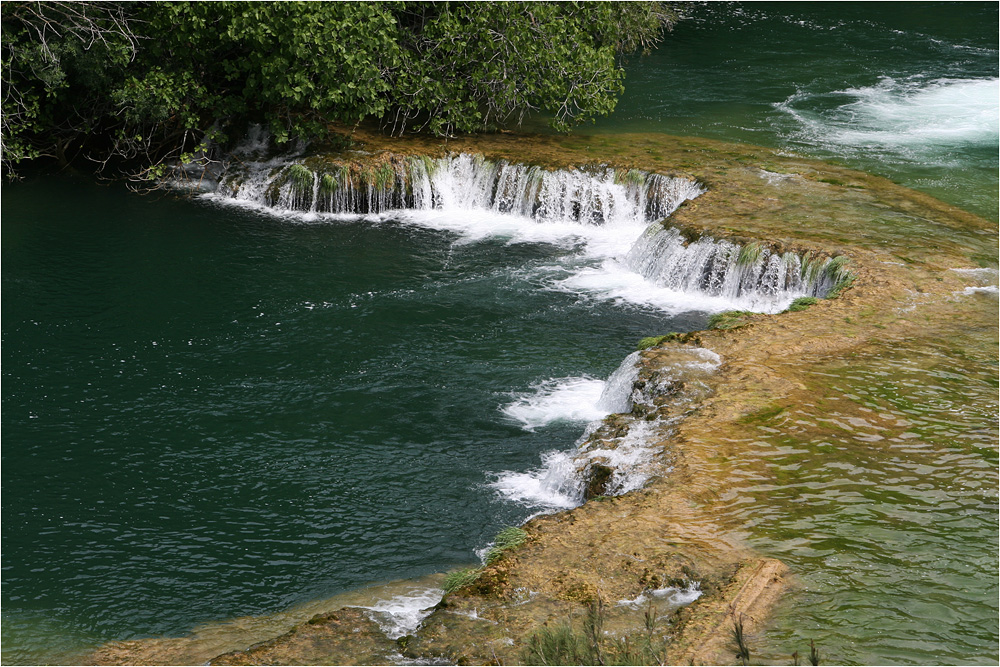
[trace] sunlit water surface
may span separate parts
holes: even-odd
[[[781,606],[774,624],[754,649],[778,663],[795,651],[807,656],[811,639],[820,647],[825,663],[870,664],[994,664],[997,660],[998,585],[997,466],[997,303],[995,291],[956,295],[960,329],[935,331],[925,340],[889,340],[859,355],[823,364],[810,372],[809,402],[777,403],[784,411],[758,425],[727,512],[756,548],[791,565],[797,585]]]

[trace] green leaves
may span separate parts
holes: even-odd
[[[5,97],[4,160],[27,159],[70,136],[120,157],[135,156],[140,136],[145,160],[176,158],[200,142],[210,127],[231,127],[236,134],[248,122],[266,122],[278,143],[321,135],[329,121],[377,120],[394,133],[426,129],[438,135],[489,130],[519,123],[526,114],[542,112],[562,131],[612,111],[623,88],[624,74],[617,57],[626,50],[649,47],[669,24],[669,13],[663,3],[431,2],[218,2],[136,3],[4,3],[3,84],[20,93],[17,109]],[[42,41],[34,27],[40,20],[63,27],[60,37]],[[79,25],[97,26],[97,37],[80,38]]]

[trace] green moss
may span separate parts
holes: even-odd
[[[584,500],[587,501],[599,496],[604,496],[607,490],[608,484],[614,473],[613,469],[605,465],[594,462],[588,467],[586,485],[584,491]]]
[[[762,255],[764,250],[764,246],[757,242],[752,242],[742,247],[736,261],[738,266],[747,266],[756,264]]]
[[[646,337],[640,340],[637,344],[636,349],[640,351],[660,344],[667,341],[671,341],[679,338],[679,334],[675,333],[670,333],[665,335]]]
[[[850,262],[850,258],[841,254],[832,258],[823,265],[822,272],[833,280],[834,285],[827,293],[824,298],[830,299],[839,297],[844,291],[851,286],[857,277],[847,268]]]
[[[385,190],[395,183],[396,172],[392,164],[386,162],[372,169],[369,182],[378,190]]]
[[[785,408],[780,406],[776,406],[772,407],[764,408],[748,414],[739,419],[739,423],[755,423],[768,421],[781,414],[785,411]]]
[[[293,164],[287,169],[286,176],[287,181],[291,182],[294,188],[299,192],[311,191],[313,184],[314,177],[312,172],[306,166],[299,164]]]
[[[337,185],[336,181],[332,175],[328,173],[324,173],[320,180],[320,191],[325,194],[333,193],[337,189]]]
[[[792,304],[783,312],[796,312],[808,309],[809,307],[818,303],[818,299],[814,297],[799,297],[792,302]]]
[[[739,328],[751,324],[745,319],[755,314],[748,311],[725,311],[727,312],[718,313],[711,316],[708,321],[708,328],[716,330],[729,330]]]
[[[824,273],[831,277],[836,285],[848,279],[853,279],[853,274],[847,269],[851,259],[843,255],[839,255],[830,259],[824,266]]]
[[[701,232],[697,232],[692,230],[679,228],[678,231],[684,240],[684,245],[687,246],[700,240],[702,236]],[[688,204],[692,200],[685,200],[679,209]],[[664,223],[664,227],[668,227],[668,225]]]
[[[506,576],[484,567],[479,568],[464,568],[447,574],[442,585],[446,595],[477,583],[477,589],[480,593],[487,592],[494,594],[501,588]],[[507,527],[500,531],[494,539],[494,545],[487,553],[485,559],[486,566],[492,565],[511,552],[525,543],[527,539],[527,534],[523,529],[516,527]]]
[[[614,183],[621,185],[641,185],[645,182],[647,175],[645,172],[637,169],[631,169],[627,170],[616,170],[614,176]]]

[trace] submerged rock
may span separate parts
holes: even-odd
[[[316,616],[285,634],[241,651],[234,651],[212,658],[210,665],[376,665],[392,662],[391,656],[399,651],[397,643],[387,638],[377,623],[370,619],[364,609],[346,608],[337,611]]]
[[[592,463],[585,472],[586,481],[584,489],[584,500],[590,500],[596,497],[606,495],[608,488],[609,482],[614,472],[613,468],[597,463]]]

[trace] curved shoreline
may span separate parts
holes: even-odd
[[[742,328],[700,332],[643,351],[641,375],[652,379],[669,367],[670,350],[679,345],[698,345],[721,355],[723,364],[706,382],[710,391],[693,403],[664,402],[654,408],[662,419],[673,419],[670,435],[659,442],[673,470],[639,491],[535,519],[527,523],[528,543],[488,567],[477,583],[448,596],[410,640],[390,646],[370,637],[383,650],[399,650],[409,658],[439,658],[469,664],[517,662],[522,644],[544,623],[581,615],[587,601],[631,599],[666,582],[702,580],[707,594],[677,617],[668,662],[714,663],[732,658],[725,654],[731,605],[743,599],[750,630],[760,624],[786,582],[780,565],[751,551],[744,526],[726,510],[738,496],[745,475],[763,474],[746,465],[753,428],[789,403],[811,399],[809,368],[871,349],[883,340],[912,341],[939,334],[963,306],[953,303],[954,295],[971,286],[965,275],[949,269],[971,269],[982,263],[995,265],[996,231],[987,221],[873,176],[767,149],[740,147],[705,140],[647,135],[606,137],[530,138],[501,135],[448,142],[420,139],[405,142],[362,136],[366,148],[412,154],[472,150],[497,158],[551,165],[591,163],[607,154],[610,164],[694,177],[708,186],[708,192],[674,212],[670,224],[689,234],[773,243],[787,249],[851,256],[856,282],[837,299],[821,302],[802,312],[747,317]],[[94,656],[99,663],[143,662],[142,641],[111,644]],[[365,624],[359,615],[348,614],[312,625],[340,624],[348,634]],[[343,643],[338,665],[368,654],[357,643]],[[614,619],[620,629],[641,627],[641,612]],[[260,665],[265,652],[228,656],[225,660]],[[649,413],[610,417],[607,421],[640,423]]]

